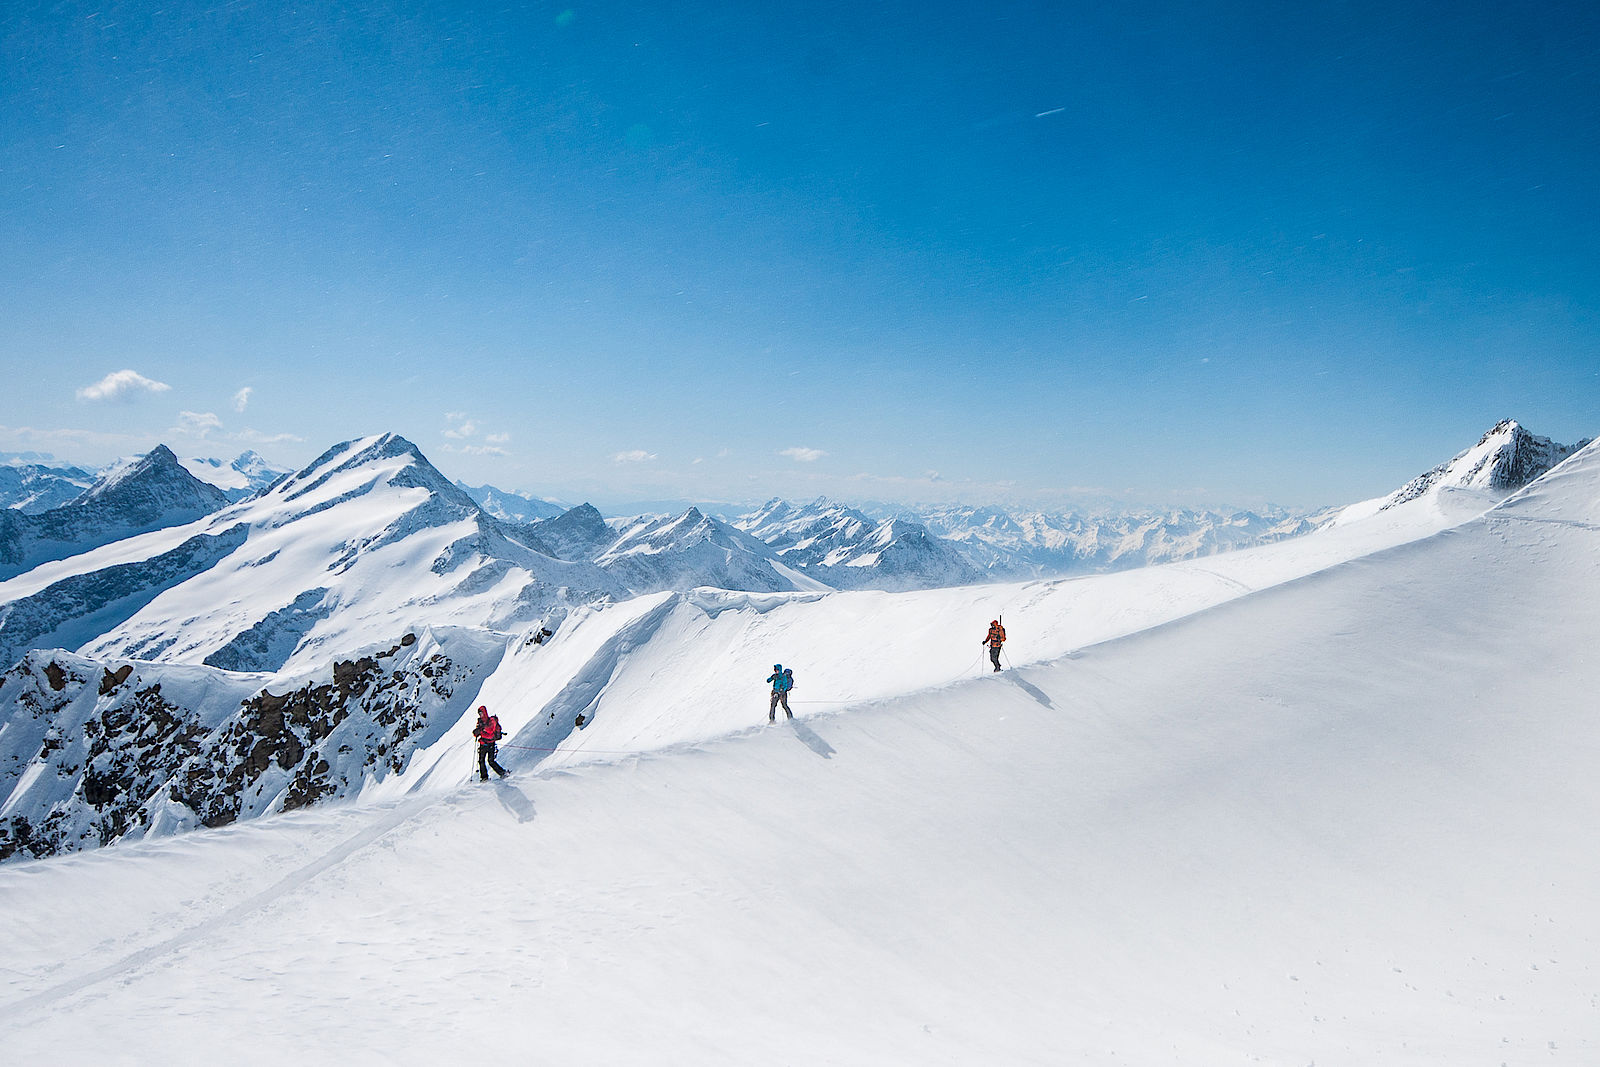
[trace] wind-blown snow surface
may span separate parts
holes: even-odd
[[[546,1063],[1573,1063],[1600,1060],[1600,857],[1591,840],[1600,797],[1600,731],[1591,696],[1600,686],[1600,450],[1592,447],[1487,515],[1452,530],[1058,660],[833,713],[803,705],[801,720],[679,747],[458,788],[0,869],[1,1059],[148,1061],[214,1054],[245,1061],[450,1062],[479,1054]],[[642,661],[664,636],[666,596],[633,607],[636,645],[616,662]],[[647,721],[653,708],[607,708],[603,697],[594,726],[578,734],[595,758],[607,719]],[[829,647],[887,648],[865,615]],[[730,668],[714,645],[699,666],[709,679]],[[823,667],[789,653],[806,685]],[[1019,605],[1007,617],[1014,635],[1030,614]]]

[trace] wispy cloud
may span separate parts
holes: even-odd
[[[258,444],[291,443],[303,443],[306,438],[290,433],[266,434],[253,429],[246,429],[230,435],[233,439]]]
[[[107,432],[99,430],[67,428],[44,429],[24,426],[20,427],[0,425],[0,445],[8,448],[29,449],[51,448],[81,453],[87,450],[109,451],[119,453],[148,450],[154,442],[149,436]]]
[[[189,411],[180,411],[178,417],[178,425],[171,431],[176,434],[204,439],[212,432],[222,429],[223,423],[215,413],[200,413]]]
[[[159,435],[112,433],[97,430],[66,428],[46,429],[0,425],[0,449],[52,449],[73,454],[68,461],[94,463],[103,461],[104,454],[124,454],[147,451],[161,440]],[[167,429],[166,435],[184,434],[212,441],[240,442],[267,446],[286,443],[303,444],[306,438],[290,433],[267,434],[251,428],[209,436],[221,423],[209,424],[216,415],[185,412],[179,415],[181,426]]]
[[[510,454],[503,446],[511,442],[511,435],[506,433],[494,433],[482,434],[483,426],[466,412],[453,410],[443,415],[449,424],[441,433],[448,440],[444,447],[445,452],[459,455],[480,456],[506,456]],[[449,441],[465,442],[481,436],[485,444],[469,444],[453,445]]]
[[[79,401],[98,401],[122,399],[143,392],[157,394],[170,391],[170,385],[146,377],[130,369],[124,369],[110,374],[93,384],[77,390],[76,396]]]
[[[252,387],[243,387],[234,396],[232,402],[234,411],[241,413],[245,411],[253,392]]]
[[[827,451],[811,448],[797,446],[782,450],[779,454],[799,462],[812,463],[828,455]]]
[[[509,454],[505,449],[495,445],[467,445],[459,446],[447,444],[443,447],[445,452],[459,455],[482,456],[505,456]]]
[[[617,453],[613,458],[615,463],[637,463],[653,461],[658,458],[657,454],[637,449]]]

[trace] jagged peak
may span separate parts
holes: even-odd
[[[176,481],[185,485],[192,483],[200,492],[213,488],[193,477],[170,448],[164,444],[159,444],[149,452],[114,465],[104,472],[98,481],[73,502],[73,506],[82,506],[112,494],[131,484],[149,481]]]
[[[429,487],[462,499],[469,499],[429,462],[417,446],[399,434],[388,432],[353,439],[334,445],[302,469],[279,481],[273,488],[272,493],[291,499],[310,491],[337,473],[357,469],[363,466],[399,458],[408,458],[415,469],[423,474],[423,481]]]
[[[1539,477],[1587,444],[1587,440],[1571,445],[1563,445],[1531,433],[1515,419],[1500,419],[1475,445],[1459,453],[1450,460],[1417,477],[1389,496],[1381,506],[1381,510],[1412,501],[1438,489],[1458,488],[1502,492],[1518,489]]]

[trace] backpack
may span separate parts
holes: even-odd
[[[794,688],[794,682],[793,673],[791,669],[786,668],[783,672],[782,683],[782,691],[786,692]]]

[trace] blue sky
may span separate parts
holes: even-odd
[[[665,1],[647,4],[13,3],[0,8],[0,355],[9,385],[0,398],[0,447],[95,463],[166,441],[182,454],[230,456],[248,447],[293,466],[341,439],[390,429],[410,437],[449,475],[571,500],[835,498],[1055,503],[1090,494],[1168,503],[1336,503],[1377,495],[1465,447],[1502,416],[1563,442],[1593,435],[1600,420],[1600,17],[1594,6],[1382,3],[819,3],[766,7]]]

